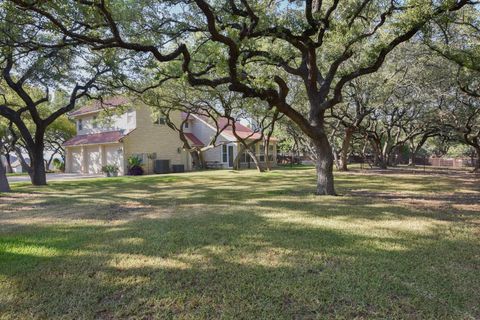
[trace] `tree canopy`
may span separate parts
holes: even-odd
[[[253,104],[256,114],[272,112],[284,115],[293,123],[286,126],[300,131],[315,158],[317,171],[317,194],[335,195],[332,171],[335,159],[341,150],[341,162],[345,163],[349,145],[365,138],[376,154],[379,163],[389,164],[391,155],[408,144],[412,154],[419,151],[426,140],[444,131],[447,126],[422,126],[422,121],[436,122],[434,108],[442,108],[441,114],[450,113],[451,123],[460,116],[463,127],[455,124],[456,137],[475,148],[476,114],[470,117],[460,109],[476,110],[478,94],[479,12],[478,2],[469,0],[444,0],[438,1],[354,0],[256,1],[234,0],[217,1],[197,0],[173,1],[95,1],[59,0],[36,2],[24,0],[11,0],[2,8],[6,19],[16,11],[22,14],[21,24],[10,19],[17,28],[17,35],[36,53],[67,48],[81,48],[90,58],[85,60],[85,65],[95,66],[93,57],[100,55],[102,61],[113,69],[109,84],[111,89],[145,94],[174,79],[192,86],[234,92],[244,100],[253,99],[264,102]],[[440,96],[434,79],[411,76],[418,71],[432,75],[437,61],[445,61],[449,66],[442,79],[457,79]],[[69,49],[62,58],[63,68],[67,69],[80,53],[79,49]],[[424,59],[426,50],[437,57],[435,62]],[[452,100],[438,99],[446,93],[449,97],[470,97]],[[413,62],[418,60],[416,71],[411,71]],[[349,137],[337,143],[342,133]]]

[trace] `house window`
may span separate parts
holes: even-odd
[[[250,156],[245,150],[240,158],[242,163],[248,163],[252,161]]]
[[[184,128],[188,128],[189,126],[188,122],[185,122],[184,124]]]
[[[248,163],[253,162],[253,160],[250,155],[249,155],[247,151],[244,151],[240,157],[240,161],[243,163]],[[249,150],[252,152],[250,153],[256,154],[255,149],[255,145],[251,146],[250,145]]]
[[[97,128],[97,116],[94,116],[92,122],[92,126],[93,128]]]
[[[268,157],[269,161],[273,161],[274,159],[274,145],[270,144],[269,145],[269,150],[268,154],[269,152]]]
[[[83,130],[83,123],[82,119],[79,119],[78,122],[78,128],[79,132],[81,130]]]
[[[164,125],[166,124],[166,120],[165,117],[162,116],[158,116],[154,122],[154,124]]]
[[[223,145],[222,148],[222,162],[226,163],[228,160],[228,154],[227,145]]]
[[[260,156],[259,154],[259,161],[264,162],[265,160],[265,146],[262,144],[260,144],[259,149],[260,149],[259,152]]]

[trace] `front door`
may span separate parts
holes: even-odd
[[[228,159],[229,167],[233,167],[234,159],[234,151],[233,146],[229,145],[231,146],[228,146]]]

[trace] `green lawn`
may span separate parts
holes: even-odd
[[[341,197],[314,197],[314,170],[302,167],[261,174],[251,171],[214,171],[174,175],[52,182],[48,187],[35,188],[23,183],[13,184],[14,193],[0,195],[0,319],[56,318],[83,319],[200,319],[204,318],[249,319],[384,318],[429,318],[480,319],[480,189],[478,179],[465,173],[449,175],[350,173],[336,175],[337,189]]]
[[[7,173],[7,177],[22,176],[26,176],[29,174],[27,173]]]

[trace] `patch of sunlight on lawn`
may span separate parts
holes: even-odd
[[[16,244],[0,244],[0,256],[5,253],[17,255],[29,256],[38,257],[52,257],[60,255],[64,253],[63,251],[50,247],[38,245],[32,245],[21,243]]]
[[[145,243],[145,239],[136,237],[132,237],[128,238],[122,238],[117,240],[117,242],[121,245],[135,245],[139,246]]]
[[[236,263],[247,266],[257,266],[269,269],[282,268],[290,267],[295,266],[294,251],[289,249],[278,247],[267,246],[263,248],[259,248],[255,252],[247,253],[243,253],[238,256],[232,257],[227,260],[233,263]]]
[[[114,268],[123,270],[132,269],[140,269],[144,268],[157,269],[186,269],[192,267],[187,263],[176,259],[168,258],[155,257],[139,254],[115,254],[109,261],[108,265]]]
[[[404,244],[399,243],[394,241],[385,239],[380,239],[382,240],[368,240],[362,241],[358,244],[361,246],[375,250],[392,251],[405,251],[410,250],[410,247]]]
[[[313,228],[325,228],[353,234],[364,235],[391,236],[393,232],[405,232],[413,234],[419,233],[426,234],[432,234],[438,227],[447,225],[447,221],[439,221],[434,219],[418,217],[417,218],[405,217],[399,218],[397,213],[393,212],[383,211],[379,213],[381,217],[390,217],[385,219],[350,218],[346,212],[341,215],[332,217],[332,216],[323,217],[310,214],[305,211],[302,213],[297,210],[295,211],[290,211],[263,213],[260,215],[275,222],[280,222],[289,225],[294,225]],[[400,234],[396,237],[401,238],[405,235]],[[339,209],[340,213],[343,210]]]

